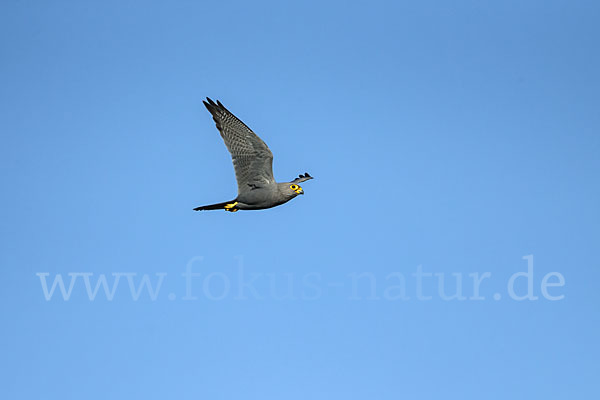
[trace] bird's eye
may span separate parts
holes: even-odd
[[[295,190],[293,191],[298,190],[299,186],[294,184],[293,183],[290,187],[290,189]]]

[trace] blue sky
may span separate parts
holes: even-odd
[[[0,202],[3,283],[0,298],[2,324],[1,397],[31,399],[270,399],[361,399],[368,398],[471,399],[592,398],[597,393],[599,317],[599,174],[600,6],[593,1],[307,2],[5,1],[0,5],[0,103],[2,196]],[[233,199],[237,188],[230,157],[201,99],[218,99],[261,136],[273,150],[275,177],[284,182],[307,170],[315,179],[303,184],[306,194],[276,209],[254,212],[192,212],[194,206]],[[115,293],[87,293],[104,277]],[[58,276],[70,293],[48,292]],[[461,282],[461,298],[451,298],[457,284]],[[481,279],[479,294],[474,294],[474,279]]]

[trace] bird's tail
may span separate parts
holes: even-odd
[[[227,209],[225,206],[235,203],[235,199],[231,201],[207,205],[194,208],[194,211],[212,210]]]

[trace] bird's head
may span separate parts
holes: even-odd
[[[296,197],[298,195],[303,195],[304,193],[303,188],[298,184],[300,183],[314,178],[307,173],[301,174],[297,178],[290,182],[278,183],[279,190],[283,195],[289,199]]]
[[[297,194],[304,194],[303,188],[298,185],[293,183],[292,182],[289,186],[290,190],[291,190]]]
[[[291,198],[304,194],[303,188],[298,185],[298,184],[291,182],[288,182],[284,183],[279,183],[279,191],[285,196]]]

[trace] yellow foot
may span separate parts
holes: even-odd
[[[234,207],[239,203],[237,202],[233,202],[235,203],[226,204],[224,207],[225,210],[231,212],[236,212],[239,210]]]

